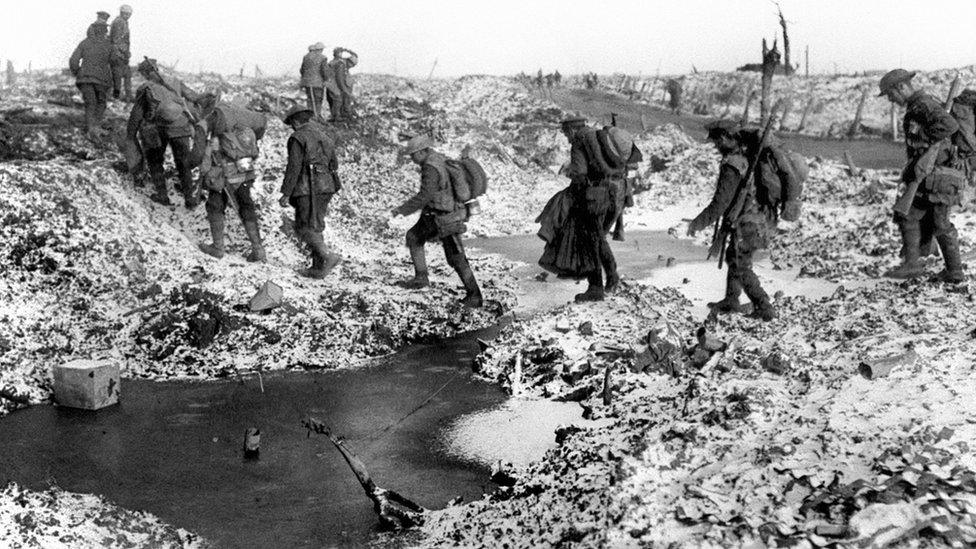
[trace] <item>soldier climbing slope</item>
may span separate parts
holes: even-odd
[[[124,3],[120,8],[120,14],[111,22],[110,39],[119,54],[119,59],[112,65],[113,79],[113,97],[117,99],[121,97],[127,102],[132,102],[130,58],[131,60],[130,35],[128,21],[132,14],[132,7]],[[124,89],[124,97],[121,96]]]
[[[466,256],[460,235],[466,230],[466,207],[457,201],[451,183],[444,155],[434,150],[432,141],[426,136],[414,136],[407,144],[404,152],[415,163],[421,167],[421,184],[418,193],[392,211],[393,217],[410,215],[420,210],[421,214],[417,222],[406,234],[406,241],[415,271],[414,277],[401,283],[404,288],[417,289],[430,286],[424,247],[428,241],[440,240],[448,263],[458,274],[466,290],[462,303],[471,307],[481,307],[483,303],[482,294]]]
[[[715,236],[718,241],[728,237],[728,246],[724,253],[728,269],[725,297],[718,302],[708,304],[717,313],[740,312],[739,296],[744,291],[753,304],[753,315],[767,321],[776,317],[775,311],[753,268],[753,252],[766,247],[770,230],[775,224],[775,210],[758,200],[754,174],[749,171],[749,158],[758,156],[761,138],[756,138],[756,133],[747,134],[751,139],[744,139],[745,135],[736,130],[737,124],[729,120],[717,120],[706,125],[707,137],[722,156],[716,190],[712,200],[700,214],[690,222],[686,233],[692,237],[699,231],[717,222],[720,234]],[[742,205],[736,212],[731,212],[738,200]]]
[[[171,149],[179,177],[186,208],[193,209],[200,203],[192,173],[194,161],[191,157],[193,143],[191,138],[195,135],[194,124],[197,118],[187,101],[196,102],[202,97],[174,77],[164,77],[160,72],[155,60],[147,58],[136,68],[147,81],[139,89],[128,120],[127,138],[134,143],[140,134],[146,160],[154,188],[153,201],[165,205],[170,205],[163,165],[167,145]]]
[[[257,211],[250,191],[257,176],[255,162],[259,153],[258,144],[266,130],[267,120],[263,114],[221,101],[215,97],[202,116],[208,130],[209,143],[201,167],[203,186],[207,189],[206,212],[213,243],[199,245],[201,251],[219,259],[225,255],[224,235],[226,206],[230,203],[239,214],[252,249],[246,260],[253,262],[265,261],[266,255],[259,231]]]
[[[326,83],[326,70],[332,73],[328,65],[328,59],[321,53],[325,46],[320,41],[308,47],[308,52],[303,58],[300,70],[300,85],[307,97],[308,108],[313,111],[315,115],[321,115],[321,111]]]
[[[85,123],[88,136],[93,139],[99,139],[98,128],[103,119],[107,104],[108,91],[112,84],[111,66],[118,56],[107,36],[107,25],[103,22],[96,22],[89,26],[88,35],[75,49],[69,60],[69,67],[76,80],[76,85],[80,91],[85,105]]]
[[[333,86],[328,86],[331,96],[329,102],[333,121],[349,120],[352,116],[352,85],[349,79],[349,70],[358,64],[358,55],[351,50],[337,46],[333,51],[333,60],[327,64],[331,67],[335,91],[331,91]]]
[[[283,207],[290,205],[295,209],[294,229],[299,239],[308,246],[312,259],[312,268],[300,270],[298,274],[315,279],[323,279],[341,262],[341,257],[330,251],[323,238],[324,223],[329,204],[335,193],[342,188],[337,174],[338,164],[335,152],[335,142],[321,124],[313,123],[314,112],[306,107],[295,105],[285,114],[283,121],[295,130],[287,141],[288,161],[282,184],[279,204]]]
[[[903,244],[903,259],[900,265],[885,275],[901,279],[918,277],[924,273],[924,267],[919,260],[922,227],[926,225],[933,227],[933,235],[940,247],[945,263],[945,269],[936,276],[940,280],[952,283],[962,282],[965,278],[961,261],[957,232],[950,220],[950,207],[958,202],[961,189],[965,186],[965,175],[959,164],[963,162],[950,138],[959,130],[959,125],[936,99],[920,90],[915,90],[910,82],[916,73],[897,68],[884,75],[880,82],[880,96],[885,96],[894,103],[906,107],[903,126],[908,164],[901,175],[906,187],[894,206],[896,222],[901,232]]]

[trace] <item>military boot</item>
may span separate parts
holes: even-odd
[[[604,292],[607,296],[615,293],[619,290],[620,286],[621,280],[619,276],[616,272],[613,272],[609,274],[608,273],[606,282],[604,286]]]
[[[243,223],[246,235],[251,245],[251,252],[246,256],[246,260],[250,262],[264,262],[266,259],[266,253],[261,238],[258,224],[256,220],[248,220]]]
[[[161,174],[151,174],[151,177],[154,189],[154,193],[149,197],[152,201],[165,206],[171,206],[172,204],[168,194],[166,180],[164,175],[160,173]]]
[[[901,264],[897,267],[886,272],[885,276],[889,278],[904,279],[909,279],[921,276],[924,272],[924,267],[920,262],[920,229],[916,224],[902,226],[903,249],[904,253]]]
[[[737,313],[741,312],[742,310],[739,300],[742,291],[742,287],[739,281],[730,270],[727,279],[727,283],[725,297],[720,301],[707,303],[708,308],[718,314]]]
[[[198,245],[199,249],[206,254],[219,259],[225,255],[225,239],[224,235],[225,223],[224,217],[220,215],[208,216],[208,220],[212,237],[212,244],[202,243]]]
[[[425,256],[425,251],[423,246],[409,247],[412,262],[414,266],[415,275],[410,279],[397,282],[397,285],[407,289],[420,289],[430,286]]]
[[[951,235],[940,235],[937,239],[944,258],[946,267],[936,277],[938,280],[949,283],[960,283],[965,281],[959,246],[957,238]]]
[[[305,269],[298,273],[304,276],[315,279],[322,279],[327,276],[338,262],[338,256],[331,255],[321,233],[314,232],[306,237],[308,245],[312,255],[312,265],[310,269]],[[327,263],[334,258],[334,262],[327,269]]]
[[[473,272],[465,256],[460,254],[460,257],[454,257],[449,259],[449,263],[454,266],[466,290],[466,294],[462,301],[463,305],[474,308],[480,308],[483,304],[483,297]]]
[[[574,295],[574,301],[578,303],[583,302],[603,301],[605,298],[605,291],[603,283],[601,270],[599,268],[594,272],[587,276],[588,284],[588,289],[583,293]]]
[[[777,313],[771,302],[767,299],[754,302],[753,306],[753,310],[749,315],[753,317],[767,322],[772,320],[777,317]]]

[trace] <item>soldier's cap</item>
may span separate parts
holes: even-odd
[[[143,74],[149,74],[154,72],[158,72],[157,60],[151,58],[145,57],[143,61],[139,63],[136,70]]]
[[[97,11],[96,14],[98,19],[107,21],[110,17],[110,13],[103,11]]]
[[[879,83],[880,92],[878,96],[884,96],[893,88],[900,83],[909,81],[918,73],[915,71],[909,71],[899,68],[890,71],[883,76]]]
[[[573,115],[566,118],[561,121],[561,128],[567,128],[581,127],[586,125],[587,121],[585,117],[577,115]]]
[[[296,104],[289,108],[286,112],[282,119],[285,124],[289,124],[292,117],[300,113],[304,112],[315,113],[305,105]]]
[[[343,50],[343,48],[341,47],[335,47],[333,50],[333,54],[334,56],[338,56]]]
[[[403,151],[403,154],[408,156],[421,151],[435,147],[434,146],[434,142],[428,135],[422,134],[413,137],[408,141]]]
[[[120,8],[120,12],[122,13],[126,13],[130,14],[134,11],[133,10],[131,6],[127,4],[123,4]]]
[[[730,119],[717,119],[709,122],[704,125],[704,129],[708,132],[708,137],[711,138],[723,133],[731,135],[739,128],[738,122]]]
[[[322,42],[317,42],[309,46],[309,51],[319,51],[323,50],[325,46]]]

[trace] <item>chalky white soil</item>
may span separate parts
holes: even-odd
[[[477,360],[479,373],[523,395],[576,402],[597,427],[561,429],[561,443],[536,463],[512,468],[517,483],[487,498],[432,513],[418,543],[425,546],[766,546],[776,543],[802,547],[890,543],[929,546],[976,543],[974,328],[972,285],[877,280],[895,261],[898,245],[889,210],[896,191],[893,172],[870,172],[854,178],[832,163],[814,163],[803,217],[779,233],[764,269],[826,280],[837,289],[810,298],[787,292],[776,299],[780,319],[764,324],[738,315],[706,321],[687,296],[697,291],[720,297],[723,288],[695,288],[696,276],[671,288],[630,280],[622,293],[601,304],[569,304],[511,325]],[[196,251],[195,244],[207,236],[202,211],[160,208],[111,167],[115,154],[76,143],[52,158],[0,164],[0,253],[11,266],[0,279],[5,298],[0,308],[0,385],[39,403],[50,396],[50,364],[77,356],[109,352],[125,361],[127,376],[210,377],[263,368],[338,367],[384,354],[410,341],[488,325],[513,304],[516,284],[504,259],[474,255],[473,265],[493,305],[477,313],[458,307],[457,279],[431,246],[434,289],[407,293],[389,284],[411,273],[401,239],[411,220],[389,220],[388,211],[414,189],[416,169],[395,156],[400,134],[433,130],[453,155],[469,144],[493,178],[482,216],[472,221],[469,234],[491,236],[535,231],[532,220],[552,193],[566,185],[555,173],[567,152],[555,126],[562,114],[507,78],[468,77],[454,81],[411,81],[386,77],[361,77],[357,83],[362,120],[356,132],[344,131],[339,164],[345,188],[334,203],[327,234],[347,260],[326,282],[308,282],[293,275],[304,256],[282,225],[274,194],[283,168],[284,127],[274,121],[263,145],[257,194],[270,257],[267,265],[247,265],[240,256],[247,246],[236,219],[229,218],[232,254],[219,262]],[[671,126],[639,135],[638,144],[668,161],[663,172],[642,164],[642,191],[628,217],[628,228],[670,229],[677,239],[687,218],[712,195],[718,156]],[[293,82],[226,81],[228,95],[259,99],[273,108],[278,96],[299,97]],[[267,279],[283,285],[287,305],[268,315],[252,315],[236,310]],[[860,361],[906,352],[911,347],[919,358],[869,381],[857,373]],[[186,326],[221,317],[219,335],[203,347]],[[972,252],[976,235],[972,215],[956,215],[965,255]],[[47,497],[10,486],[0,494],[0,509],[10,509],[15,499]],[[20,95],[4,95],[2,109],[31,104],[29,84]],[[112,534],[132,536],[145,526],[119,522]],[[37,521],[33,535],[53,536],[56,529]],[[86,495],[87,513],[110,508]],[[710,338],[702,346],[694,335],[703,324]],[[0,518],[0,528],[20,528],[14,519]],[[214,77],[191,82],[191,86],[218,85]],[[98,546],[97,533],[76,545]]]

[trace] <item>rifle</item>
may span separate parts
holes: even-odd
[[[187,105],[185,97],[182,95],[181,90],[174,90],[172,86],[168,83],[162,74],[154,66],[154,72],[159,78],[161,85],[176,95],[180,99],[184,112],[188,117],[192,124],[196,124],[198,120],[196,116],[192,113]],[[148,61],[148,56],[143,58]]]
[[[947,144],[945,140],[932,144],[912,165],[912,180],[906,183],[906,187],[904,191],[898,198],[893,206],[893,210],[896,214],[907,216],[922,181],[934,168],[937,157],[943,146]],[[946,99],[943,105],[945,110],[951,113],[957,95],[961,86],[961,81],[958,73],[951,85]]]
[[[773,123],[776,118],[775,114],[780,106],[781,102],[777,102],[771,110],[766,122],[755,156],[751,158],[746,172],[742,178],[730,205],[719,219],[715,223],[712,242],[706,260],[711,259],[716,253],[718,257],[718,269],[722,268],[729,235],[729,231],[722,228],[722,221],[737,219],[745,204],[745,200],[748,194],[747,189],[752,183],[753,176],[758,165],[759,159],[771,136]]]

